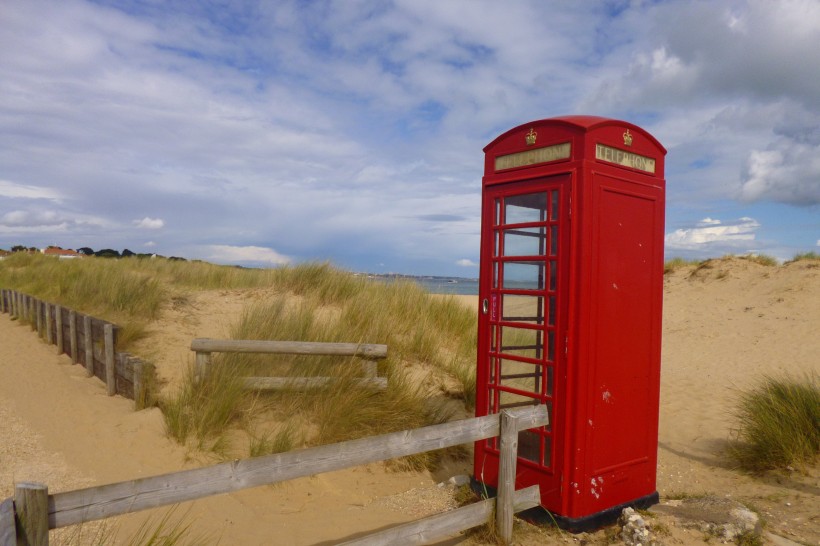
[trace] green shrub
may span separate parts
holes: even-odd
[[[737,466],[747,471],[757,473],[772,469],[805,468],[815,463],[820,452],[820,384],[815,374],[798,379],[789,377],[777,378],[767,376],[756,388],[740,394],[735,412],[737,427],[728,454]]]

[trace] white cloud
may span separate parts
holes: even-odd
[[[158,218],[154,219],[147,217],[140,220],[134,220],[133,223],[136,227],[143,229],[148,229],[152,230],[161,229],[165,224],[163,220]]]
[[[34,199],[40,199],[59,200],[61,197],[61,193],[53,189],[36,186],[20,184],[10,181],[0,179],[0,197]]]
[[[782,139],[773,148],[765,151],[755,150],[750,153],[744,178],[741,187],[741,199],[748,202],[766,199],[789,204],[803,206],[820,204],[820,145],[809,145],[792,140]]]
[[[145,243],[142,246],[150,248],[158,246],[157,245],[157,243],[153,241],[149,241]]]
[[[468,259],[464,258],[466,259],[461,259],[457,260],[456,264],[459,266],[466,267],[474,267],[478,266],[478,264],[472,260]]]
[[[215,262],[232,264],[251,263],[262,263],[272,265],[283,265],[291,262],[290,258],[281,254],[270,248],[265,247],[251,246],[209,245],[206,250],[209,254],[207,259]]]
[[[679,229],[665,235],[665,242],[667,249],[684,250],[691,250],[702,249],[706,250],[719,249],[747,249],[755,241],[756,231],[760,228],[760,224],[752,218],[744,217],[736,221],[725,224],[719,220],[706,218],[693,227]]]

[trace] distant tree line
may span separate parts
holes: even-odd
[[[78,253],[87,256],[92,256],[106,258],[126,258],[130,257],[145,258],[150,258],[154,257],[165,258],[164,256],[148,253],[136,253],[126,248],[121,251],[107,248],[96,251],[89,247],[82,247],[75,250]],[[30,252],[28,253],[40,252],[40,249],[33,247],[27,247],[23,245],[15,245],[11,247],[11,253],[20,252]],[[173,260],[185,261],[185,258],[173,256],[166,259]],[[67,250],[57,246],[49,246],[48,249]]]

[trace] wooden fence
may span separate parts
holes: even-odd
[[[387,377],[377,377],[377,361],[387,357],[387,345],[376,344],[336,343],[285,341],[221,340],[199,338],[192,341],[191,350],[196,352],[195,375],[199,381],[206,376],[212,364],[212,353],[219,352],[273,354],[324,355],[355,357],[362,358],[362,377],[358,382],[361,387],[383,389],[387,388]],[[288,388],[300,389],[321,387],[333,382],[335,378],[327,377],[245,377],[244,382],[245,388],[255,390],[274,390]]]
[[[89,376],[96,376],[106,384],[107,393],[112,396],[116,394],[135,400],[137,407],[141,407],[146,397],[145,375],[151,372],[141,360],[127,353],[116,351],[118,327],[112,323],[12,290],[2,289],[0,293],[0,310],[29,325],[47,343],[56,345],[57,354],[68,354],[74,364],[80,364],[85,367]]]
[[[289,452],[219,464],[206,467],[50,495],[45,484],[17,483],[14,496],[0,503],[0,546],[40,546],[48,544],[48,530],[205,497],[425,452],[500,436],[500,459],[498,497],[386,530],[345,544],[422,544],[445,538],[488,521],[495,509],[498,533],[508,543],[512,540],[513,513],[537,506],[540,500],[539,486],[514,491],[519,431],[548,425],[548,414],[545,406],[512,409],[497,414]]]

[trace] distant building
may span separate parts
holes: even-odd
[[[45,255],[57,257],[61,259],[68,259],[83,258],[84,255],[70,249],[64,249],[57,247],[49,247],[40,251]]]

